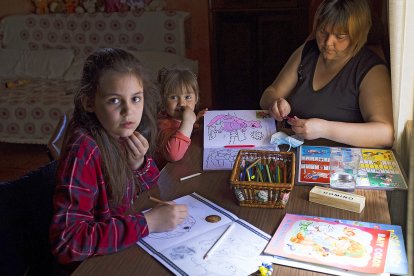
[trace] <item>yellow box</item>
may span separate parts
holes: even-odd
[[[360,213],[365,206],[365,197],[357,194],[345,192],[323,187],[316,186],[311,189],[309,196],[309,201],[316,203],[350,211]]]

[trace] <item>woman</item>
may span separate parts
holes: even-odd
[[[296,134],[310,140],[319,138],[323,138],[357,147],[369,147],[384,148],[393,146],[394,136],[390,76],[384,61],[365,46],[371,23],[370,9],[365,0],[325,0],[317,9],[313,25],[313,39],[306,42],[294,52],[273,83],[264,91],[260,103],[262,108],[269,109],[273,117],[279,121],[286,119]]]

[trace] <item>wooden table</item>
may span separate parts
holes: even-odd
[[[391,223],[387,200],[386,192],[379,190],[356,190],[356,194],[366,196],[366,204],[364,210],[359,214],[309,202],[308,197],[311,187],[294,185],[286,209],[272,209],[239,207],[229,185],[230,171],[212,171],[204,172],[199,176],[180,182],[180,178],[198,172],[202,172],[202,137],[199,133],[193,139],[192,145],[182,161],[168,164],[161,172],[158,189],[150,191],[151,195],[158,196],[164,200],[171,200],[195,192],[217,204],[259,228],[270,235],[274,234],[285,213],[302,214],[381,223]],[[138,246],[133,246],[125,250],[111,255],[94,257],[83,262],[72,275],[168,275],[172,273]],[[273,275],[326,275],[320,273],[282,266],[274,265]],[[153,204],[146,199],[147,195],[143,195],[137,202],[136,211],[153,206]]]

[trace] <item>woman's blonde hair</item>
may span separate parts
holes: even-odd
[[[182,68],[174,66],[167,68],[162,68],[159,72],[158,77],[158,81],[160,86],[162,101],[162,107],[165,107],[165,104],[169,95],[176,94],[181,94],[184,87],[188,91],[192,91],[195,93],[197,105],[199,100],[199,88],[198,84],[197,77],[190,69],[186,68]]]
[[[315,14],[313,24],[313,36],[316,36],[317,31],[324,28],[329,25],[334,30],[339,32],[348,34],[349,36],[352,49],[352,54],[354,55],[366,44],[368,33],[371,27],[371,12],[368,3],[364,0],[324,0],[319,6]]]

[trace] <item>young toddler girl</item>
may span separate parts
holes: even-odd
[[[156,164],[160,168],[164,167],[167,162],[173,162],[181,160],[190,145],[191,141],[190,137],[194,129],[198,127],[196,123],[199,119],[203,117],[207,109],[200,110],[197,115],[194,111],[199,100],[199,89],[196,75],[187,68],[181,68],[174,66],[167,69],[165,68],[159,71],[158,80],[160,85],[162,98],[162,109],[158,116],[158,128],[157,149],[155,155]]]

